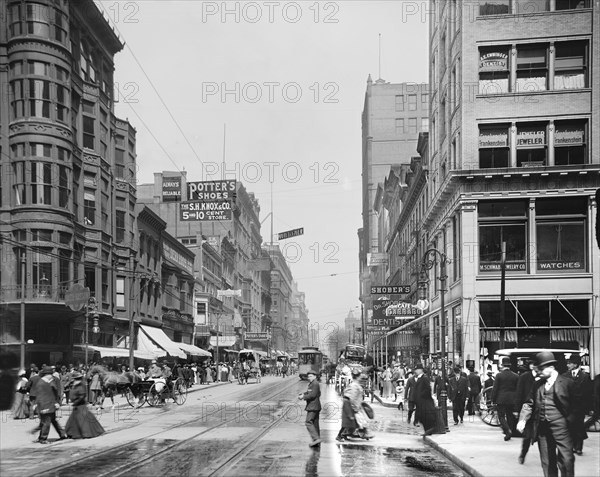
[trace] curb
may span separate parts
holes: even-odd
[[[486,477],[471,466],[444,448],[439,444],[428,436],[423,437],[425,443],[433,448],[470,476],[473,477]]]

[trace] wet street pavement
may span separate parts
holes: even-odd
[[[268,475],[287,476],[365,476],[369,475],[420,476],[463,476],[463,472],[426,444],[420,436],[422,430],[407,423],[404,414],[395,409],[374,404],[376,415],[371,427],[376,437],[369,441],[359,440],[340,443],[334,440],[340,426],[341,400],[331,385],[321,384],[322,393],[321,434],[324,442],[315,449],[308,446],[310,440],[304,424],[304,401],[297,400],[297,394],[306,390],[307,383],[293,376],[286,378],[264,377],[262,383],[245,385],[232,384],[193,387],[182,407],[171,403],[161,408],[143,407],[135,411],[120,400],[117,407],[100,415],[100,421],[108,432],[96,439],[59,441],[47,446],[31,443],[35,436],[29,433],[37,421],[15,421],[4,415],[1,423],[0,472],[2,476],[44,475],[129,476],[195,476],[199,475],[242,476]],[[64,426],[67,416],[65,412],[60,420]],[[57,437],[52,429],[50,439]]]

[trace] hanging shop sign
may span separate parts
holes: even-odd
[[[368,266],[371,266],[384,265],[388,264],[388,257],[387,253],[369,253],[368,252],[367,257]]]
[[[266,332],[245,332],[244,337],[244,339],[248,340],[257,341],[267,341],[271,339],[270,333]]]

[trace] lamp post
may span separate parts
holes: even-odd
[[[86,309],[85,332],[85,365],[87,370],[88,362],[88,353],[89,335],[88,331],[89,325],[89,319],[90,311],[94,312],[93,313],[93,327],[92,332],[96,335],[99,331],[98,321],[99,317],[97,310],[97,303],[96,298],[90,296]]]
[[[428,280],[426,271],[431,270],[439,259],[440,266],[440,311],[441,315],[440,326],[441,336],[440,341],[442,380],[440,395],[440,406],[446,431],[449,431],[448,425],[447,406],[447,391],[446,346],[445,342],[446,336],[445,313],[445,298],[447,274],[446,267],[448,260],[445,254],[433,248],[426,251],[423,257],[418,287],[419,295],[419,300],[427,300],[427,288]]]

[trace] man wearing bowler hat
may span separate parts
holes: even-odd
[[[574,462],[573,443],[569,430],[569,424],[573,421],[572,406],[574,395],[574,383],[571,378],[559,374],[556,368],[557,362],[553,353],[549,351],[543,351],[536,355],[535,364],[538,369],[540,378],[533,386],[529,398],[523,405],[517,428],[522,433],[528,420],[533,419],[532,442],[538,442],[541,464],[545,477],[557,477],[559,468],[561,477],[574,477]]]
[[[321,409],[320,395],[321,395],[319,383],[316,378],[316,373],[311,370],[307,372],[307,378],[309,382],[307,391],[298,395],[298,399],[307,401],[305,409],[307,412],[305,424],[312,439],[312,441],[308,446],[313,447],[318,446],[322,441],[320,437],[319,416]]]
[[[502,357],[500,365],[502,370],[497,375],[493,386],[492,395],[492,402],[497,403],[498,418],[504,435],[504,440],[507,441],[511,439],[513,430],[515,429],[515,423],[514,410],[518,380],[518,375],[510,369],[511,363],[509,357]]]
[[[584,425],[586,413],[591,410],[593,402],[592,383],[589,374],[584,371],[581,367],[581,357],[577,354],[572,354],[567,362],[568,371],[563,375],[574,381],[574,397],[572,407],[574,417],[571,426],[571,434],[573,441],[573,450],[578,455],[582,455],[583,441],[588,437]]]

